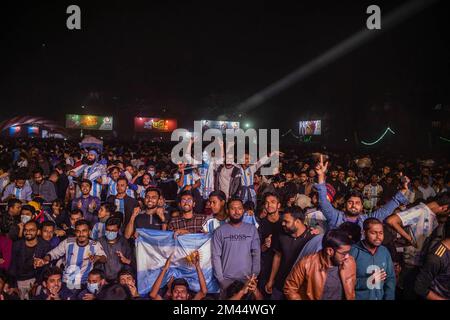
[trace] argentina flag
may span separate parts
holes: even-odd
[[[213,271],[211,261],[211,234],[189,234],[178,236],[175,240],[172,233],[174,232],[137,228],[138,236],[136,240],[136,251],[137,269],[138,291],[141,296],[147,295],[150,291],[168,257],[173,253],[171,265],[163,280],[162,286],[166,285],[171,277],[178,278],[183,278],[187,280],[189,284],[190,290],[197,292],[200,291],[198,276],[194,266],[189,263],[186,257],[196,250],[199,252],[201,269],[204,275],[209,293],[215,293],[219,292],[219,284],[213,275]]]

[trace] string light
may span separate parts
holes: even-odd
[[[395,132],[391,129],[389,128],[391,127],[387,127],[387,129],[385,131],[376,141],[372,142],[366,142],[361,140],[361,142],[362,144],[370,146],[370,145],[374,145],[381,141],[388,132],[393,133],[391,134],[395,134]]]

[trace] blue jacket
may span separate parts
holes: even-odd
[[[356,296],[356,300],[394,300],[395,298],[396,279],[392,260],[388,249],[383,246],[378,247],[374,255],[371,254],[365,246],[364,242],[361,241],[352,246],[350,254],[355,259],[357,268]],[[368,285],[372,273],[378,268],[380,269],[384,269],[387,275],[386,280],[380,284],[377,289],[376,283],[371,289]]]
[[[333,229],[338,227],[341,224],[347,221],[344,212],[334,208],[327,198],[327,192],[325,182],[320,184],[314,184],[318,192],[319,207],[327,220],[328,226],[329,229]],[[372,213],[371,213],[370,217],[378,218],[381,222],[387,217],[392,214],[395,209],[400,205],[409,203],[408,199],[399,191],[393,198],[382,207]],[[360,214],[357,219],[357,222],[361,229],[363,228],[363,223],[369,216],[366,214]]]

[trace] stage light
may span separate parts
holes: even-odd
[[[249,128],[250,127],[250,123],[245,123],[244,127],[245,125],[245,128]]]

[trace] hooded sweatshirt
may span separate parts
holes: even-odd
[[[353,246],[350,253],[355,259],[357,267],[356,300],[395,300],[395,295],[396,279],[392,260],[388,249],[383,246],[379,246],[376,250],[374,255],[371,254],[362,240]],[[383,268],[387,274],[387,277],[385,281],[378,284],[372,282],[372,272]]]

